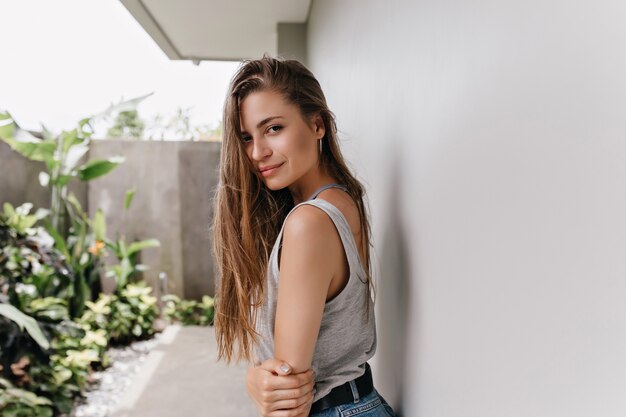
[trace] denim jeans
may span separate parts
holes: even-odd
[[[359,399],[356,390],[356,385],[350,380],[353,391],[356,395],[358,401],[344,404],[329,408],[316,413],[309,414],[309,417],[350,417],[354,416],[365,417],[396,417],[396,414],[383,397],[379,394],[375,388],[371,393]]]

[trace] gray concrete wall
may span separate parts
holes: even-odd
[[[114,239],[124,232],[127,242],[155,238],[160,241],[161,247],[144,250],[140,260],[150,268],[143,276],[156,290],[158,286],[158,272],[165,271],[168,276],[168,291],[183,297],[199,299],[203,294],[214,295],[215,271],[211,253],[211,238],[210,227],[213,209],[212,200],[218,180],[217,172],[221,142],[136,141],[132,140],[97,140],[92,142],[88,159],[105,158],[122,154],[127,160],[108,174],[87,184],[76,182],[69,188],[74,191],[91,217],[100,206],[105,212],[108,238]],[[37,177],[43,165],[29,160],[14,152],[4,142],[0,142],[0,205],[7,200],[16,206],[26,201],[34,202],[34,210],[38,207],[49,207],[49,192],[39,185]],[[136,194],[129,211],[124,211],[123,204],[125,192],[136,186]],[[105,290],[114,288],[114,281],[108,279],[105,283]],[[111,257],[106,262],[110,264],[117,262]]]
[[[33,207],[30,213],[35,213],[38,208],[49,208],[50,204],[51,194],[48,188],[40,185],[38,177],[40,172],[46,169],[44,162],[32,161],[14,151],[4,142],[0,140],[0,211],[4,202],[8,202],[16,207],[26,202],[32,203]],[[87,205],[87,187],[86,183],[76,182],[70,184],[69,190],[75,194],[82,206],[86,209]]]
[[[111,239],[120,231],[125,231],[127,241],[155,238],[161,242],[161,247],[146,249],[142,254],[142,262],[151,267],[143,276],[156,289],[159,271],[167,272],[168,278],[168,292],[189,298],[198,298],[205,294],[214,295],[214,267],[211,255],[209,230],[212,210],[211,204],[212,194],[217,183],[217,164],[219,160],[220,142],[209,142],[108,140],[94,142],[89,154],[93,158],[104,158],[119,154],[126,156],[126,161],[109,174],[89,183],[90,215],[100,206],[105,211],[108,229],[107,233]],[[133,203],[127,213],[122,209],[125,193],[134,186],[137,190]]]
[[[219,166],[221,142],[180,142],[178,176],[179,180],[181,213],[181,225],[183,270],[185,294],[187,298],[199,298],[204,294],[215,295],[215,278],[217,273],[212,255],[212,234],[210,228],[213,217],[213,198],[219,182]]]
[[[296,59],[306,65],[307,61],[306,46],[307,23],[277,23],[277,30],[278,39],[277,52],[278,55],[288,59]]]
[[[313,0],[308,27],[308,64],[319,79],[335,114],[348,160],[367,185],[372,213],[379,292],[377,311],[379,346],[373,365],[376,385],[386,398],[408,416],[621,416],[626,414],[626,326],[626,104],[626,49],[619,40],[626,39],[626,4],[607,0],[574,2],[560,0],[451,2],[447,1]]]

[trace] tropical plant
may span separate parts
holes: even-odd
[[[156,298],[151,295],[152,289],[144,282],[130,283],[117,294],[101,294],[96,302],[87,302],[87,309],[79,321],[93,330],[104,330],[109,337],[109,343],[113,345],[127,344],[134,340],[146,339],[154,334],[154,322],[158,315],[158,309],[156,303]]]
[[[72,223],[69,236],[65,240],[49,222],[45,222],[46,229],[53,238],[58,249],[64,256],[68,265],[76,278],[74,288],[75,300],[72,306],[72,317],[80,316],[84,310],[85,301],[94,299],[101,290],[100,281],[100,273],[104,268],[103,259],[107,254],[103,251],[105,238],[103,225],[105,220],[102,210],[98,209],[91,220],[83,209],[73,193],[69,193],[68,200]]]
[[[81,395],[86,384],[94,363],[105,363],[107,358],[101,346],[102,340],[97,339],[92,332],[85,331],[77,322],[66,320],[59,321],[47,323],[45,327],[51,336],[51,347],[49,353],[45,358],[33,357],[25,371],[29,377],[28,384],[23,386],[33,392],[51,399],[56,410],[61,413],[70,413],[74,397]]]
[[[67,237],[66,217],[68,201],[68,185],[71,179],[78,179],[82,181],[89,181],[106,174],[124,161],[124,156],[115,156],[105,159],[94,159],[82,164],[78,164],[89,151],[91,137],[94,133],[93,126],[96,121],[109,118],[114,112],[131,111],[136,109],[137,105],[152,93],[150,94],[109,106],[105,111],[80,120],[74,129],[55,135],[42,125],[41,139],[26,130],[20,128],[8,112],[0,112],[0,139],[6,142],[15,151],[32,160],[45,162],[46,170],[39,174],[40,185],[51,187],[51,201],[50,205],[52,226],[65,238]]]
[[[213,324],[214,316],[214,299],[207,295],[203,296],[201,301],[183,299],[173,294],[170,294],[160,297],[164,303],[163,314],[166,319],[171,322],[176,321],[180,322],[184,325],[198,325],[203,326]]]
[[[88,379],[90,368],[96,365],[107,366],[110,361],[104,350],[107,345],[106,333],[102,330],[92,330],[81,324],[68,320],[67,310],[64,301],[53,297],[35,298],[30,297],[26,309],[30,315],[25,314],[9,304],[0,304],[0,367],[3,371],[4,377],[23,388],[36,394],[52,400],[53,408],[61,413],[68,413],[71,409],[74,397],[81,394]]]
[[[56,137],[44,128],[43,132],[43,139],[38,139],[27,131],[21,129],[12,119],[9,113],[0,113],[0,120],[11,121],[0,128],[0,138],[10,145],[12,149],[32,160],[45,162],[46,171],[42,171],[39,176],[40,184],[51,188],[51,201],[50,205],[52,226],[65,238],[68,232],[66,226],[66,201],[68,194],[68,184],[72,178],[76,178],[87,181],[107,173],[124,160],[120,155],[106,160],[93,160],[78,167],[79,162],[88,151],[89,138],[91,134],[87,127],[89,119],[80,120],[78,127],[70,131],[64,131]]]
[[[35,221],[46,214],[46,210],[39,210],[37,215],[28,215],[32,204],[26,203],[15,209],[8,203],[4,203],[4,212],[0,213],[0,288],[7,298],[8,302],[24,312],[27,305],[26,297],[30,295],[33,299],[43,297],[56,297],[67,301],[69,305],[75,307],[73,312],[79,310],[77,306],[74,275],[65,262],[62,254],[53,247],[54,240],[43,227],[32,227]]]
[[[49,210],[39,208],[35,214],[29,216],[29,213],[32,208],[32,203],[25,203],[16,209],[9,203],[5,203],[3,207],[6,225],[13,228],[17,234],[26,235],[33,227],[37,221],[45,217],[49,214]]]
[[[49,342],[39,327],[35,319],[23,313],[15,307],[6,303],[0,303],[0,316],[12,321],[16,325],[20,332],[26,331],[31,338],[35,342],[43,349],[49,349]],[[9,331],[6,329],[7,325],[7,320],[3,324],[5,327],[4,336],[8,335]]]
[[[63,256],[53,246],[54,239],[41,227],[32,227],[45,213],[38,215],[28,215],[31,205],[25,204],[15,209],[5,202],[4,212],[0,214],[0,368],[4,377],[23,388],[52,400],[53,408],[59,412],[66,413],[71,410],[72,399],[81,392],[87,378],[91,362],[106,363],[101,332],[91,332],[70,320],[69,305],[75,305],[74,278],[64,261]],[[20,404],[18,410],[36,405]],[[0,404],[3,414],[9,413]],[[33,400],[33,396],[25,396],[26,400]],[[90,362],[85,365],[84,358],[89,358]],[[18,399],[25,399],[16,394]],[[13,395],[10,401],[16,400]]]
[[[119,264],[109,267],[106,275],[109,277],[115,277],[116,283],[116,287],[118,292],[125,288],[130,279],[134,277],[139,273],[147,270],[147,266],[138,263],[138,255],[143,249],[160,246],[160,242],[156,239],[148,239],[127,244],[124,233],[115,240],[104,239],[106,246],[112,251],[119,261]],[[124,200],[123,223],[125,226],[126,220],[126,213],[132,203],[136,190],[133,188],[126,192]],[[102,236],[105,236],[105,230],[104,217],[101,216],[97,226]]]
[[[0,378],[0,415],[8,417],[26,417],[30,416],[45,417],[53,417],[53,412],[51,400],[45,397],[39,396],[29,391],[20,388],[16,388],[11,382],[3,378]]]

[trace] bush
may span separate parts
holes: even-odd
[[[180,299],[178,296],[170,294],[162,297],[164,304],[164,309],[163,313],[165,318],[170,322],[177,321],[185,325],[198,325],[203,326],[213,324],[214,316],[214,302],[213,298],[207,295],[203,296],[202,301]]]
[[[2,373],[8,381],[20,388],[51,400],[55,411],[61,413],[69,413],[75,396],[81,393],[86,383],[93,363],[107,363],[104,351],[107,342],[102,333],[85,330],[81,325],[68,319],[63,300],[48,297],[43,299],[35,299],[28,302],[27,311],[33,316],[27,316],[12,306],[5,304],[0,304],[5,315],[0,316],[0,356]],[[36,330],[30,329],[27,334],[19,327],[28,322],[34,325]],[[4,413],[8,403],[0,403],[0,410]],[[21,403],[20,407],[27,407],[27,403]]]
[[[47,398],[39,396],[29,391],[14,387],[12,383],[4,378],[0,378],[0,411],[2,411],[2,416],[11,417],[27,416],[50,417],[53,415],[52,402]]]
[[[77,236],[70,235],[65,243],[53,228],[34,227],[36,222],[46,216],[46,210],[30,215],[31,203],[15,208],[8,204],[4,204],[4,212],[0,212],[0,416],[50,416],[70,413],[75,398],[81,395],[93,370],[107,367],[111,362],[105,351],[110,345],[124,345],[153,336],[155,320],[158,316],[157,299],[151,295],[152,289],[143,282],[127,282],[140,267],[133,258],[143,249],[157,245],[157,241],[149,240],[126,245],[123,239],[113,242],[104,240],[104,228],[98,212],[93,222],[97,231],[89,240],[86,225]],[[206,296],[201,301],[187,300],[171,295],[162,298],[166,305],[163,312],[166,320],[198,325],[213,324],[213,298]],[[118,284],[114,294],[100,294],[95,301],[88,300],[87,282],[82,275],[97,276],[102,265],[96,262],[106,244],[120,260],[119,274],[115,274]],[[92,250],[98,243],[100,247]]]
[[[157,299],[150,295],[152,289],[143,282],[127,284],[126,288],[122,289],[119,295],[113,294],[109,295],[101,294],[96,302],[86,302],[87,308],[80,321],[91,330],[103,330],[109,337],[109,343],[113,345],[127,344],[134,340],[140,340],[148,338],[154,334],[154,322],[158,315],[158,309],[156,305]]]

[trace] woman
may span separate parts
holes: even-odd
[[[263,416],[333,416],[343,412],[351,415],[394,416],[393,411],[373,386],[368,361],[376,350],[376,335],[370,273],[370,229],[363,199],[364,188],[348,169],[338,146],[334,115],[328,108],[321,87],[311,72],[299,61],[264,56],[260,59],[244,61],[231,81],[224,109],[224,130],[214,224],[214,250],[220,277],[216,299],[215,326],[219,349],[218,358],[229,362],[235,357],[255,363],[247,372],[247,391]]]

